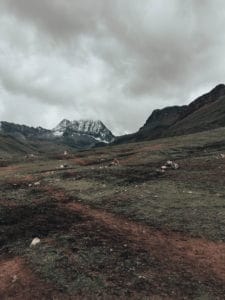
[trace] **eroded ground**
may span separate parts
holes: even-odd
[[[6,161],[0,169],[0,299],[171,299],[224,299],[225,291],[225,158],[224,130],[221,129],[206,133],[142,143],[102,148],[71,154],[67,157],[60,156],[49,158],[40,157],[33,160]],[[180,167],[176,170],[170,169],[163,173],[157,171],[168,160],[176,161]],[[31,240],[38,236],[42,242],[34,247],[30,247]],[[110,165],[115,158],[119,161],[118,165]],[[67,164],[67,168],[59,168],[63,164]]]

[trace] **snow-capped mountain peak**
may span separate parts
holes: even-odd
[[[83,135],[87,135],[93,137],[95,140],[108,143],[113,141],[114,137],[110,130],[99,120],[85,120],[85,119],[70,121],[66,119],[63,119],[53,130],[53,134],[56,136],[72,136],[76,134]]]
[[[66,119],[64,119],[52,130],[54,135],[57,136],[62,136],[64,132],[65,132],[67,128],[71,126],[72,123],[68,120]]]

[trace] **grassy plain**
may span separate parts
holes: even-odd
[[[181,299],[224,299],[225,285],[225,128],[215,130],[184,136],[139,143],[133,143],[71,153],[67,156],[48,156],[40,155],[32,159],[21,157],[3,157],[1,161],[0,174],[0,299]],[[160,168],[168,160],[172,160],[179,164],[179,170],[168,169],[165,173],[160,173]],[[34,247],[30,247],[31,240],[38,236],[42,242]],[[118,165],[111,164],[114,159],[119,161]],[[67,168],[59,168],[63,164],[67,164]]]

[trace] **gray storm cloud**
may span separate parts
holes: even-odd
[[[158,0],[141,1],[123,0],[41,0],[0,0],[0,119],[17,122],[52,127],[63,118],[77,119],[84,118],[100,119],[116,134],[135,131],[143,124],[153,109],[162,107],[166,105],[183,104],[217,84],[225,81],[225,61],[224,57],[225,45],[225,3],[221,0],[189,0],[185,1],[173,0],[168,1]]]

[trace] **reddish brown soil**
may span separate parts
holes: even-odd
[[[27,187],[28,185],[29,184],[34,182],[38,180],[37,178],[35,179],[32,175],[28,175],[26,176],[22,176],[19,178],[13,178],[13,177],[4,181],[4,185],[10,187],[10,188],[13,187]]]
[[[75,211],[84,216],[95,219],[95,221],[103,224],[103,225],[136,244],[136,247],[143,248],[162,261],[166,260],[171,265],[175,267],[181,264],[185,265],[188,270],[195,276],[204,280],[206,280],[214,278],[225,284],[225,243],[216,243],[202,239],[192,238],[173,232],[164,232],[157,230],[148,227],[113,215],[104,211],[92,209],[90,207],[75,203],[70,203],[65,206],[71,210]]]
[[[155,144],[153,145],[146,146],[142,148],[141,149],[142,152],[148,151],[151,151],[160,150],[166,147],[168,148],[169,145],[159,144]]]
[[[23,300],[36,299],[62,299],[57,291],[54,292],[53,287],[41,281],[35,275],[26,265],[24,261],[19,257],[15,257],[8,259],[10,258],[4,260],[0,260],[0,299],[5,299],[9,300],[11,299],[16,300],[25,299]]]
[[[57,288],[40,280],[37,275],[33,273],[31,269],[27,266],[25,261],[19,257],[12,258],[0,259],[0,300],[34,300],[32,299],[40,300],[75,300],[98,299],[108,299],[112,300],[117,299],[125,299],[122,297],[103,296],[100,298],[91,296],[76,295],[68,295],[59,291]],[[173,300],[169,297],[151,296],[151,300]],[[139,299],[134,292],[132,299]],[[54,241],[45,239],[45,242],[54,243]]]
[[[59,206],[64,209],[75,212],[84,217],[94,220],[94,222],[101,225],[115,234],[123,237],[125,241],[129,241],[135,249],[143,249],[162,262],[165,262],[165,273],[168,268],[168,273],[172,270],[180,272],[182,267],[195,278],[205,282],[210,281],[215,281],[222,285],[225,285],[225,243],[214,242],[198,238],[191,238],[190,236],[169,231],[158,230],[149,227],[112,214],[102,210],[93,209],[88,206],[79,203],[71,202],[71,198],[66,196],[64,190],[46,186],[41,189],[53,197],[55,200],[59,201]],[[35,275],[32,272],[21,258],[16,257],[11,259],[0,260],[0,299],[70,299],[63,296],[59,293],[51,286],[43,282]],[[18,184],[24,184],[24,180]],[[32,178],[25,178],[29,180]]]
[[[1,167],[1,169],[0,169],[2,173],[10,172],[14,172],[18,170],[19,169],[21,169],[21,167],[17,166],[9,166],[5,167]]]

